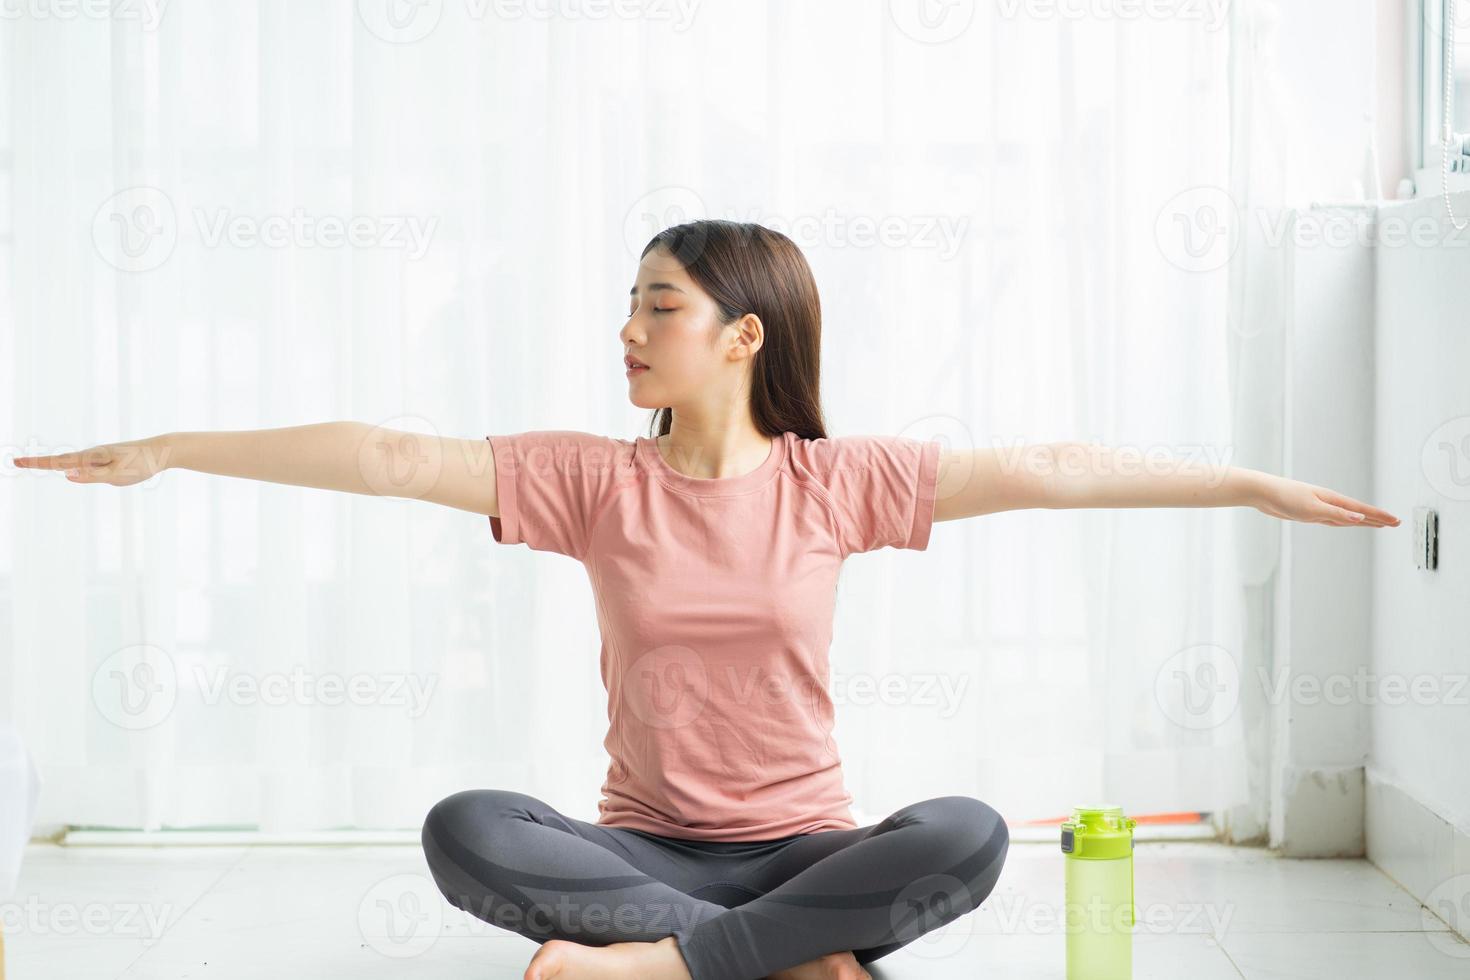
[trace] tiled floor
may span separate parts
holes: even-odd
[[[459,980],[519,979],[537,945],[448,907],[428,879],[421,853],[413,847],[66,847],[31,845],[26,854],[17,894],[1,904],[10,980],[232,978],[453,978]],[[1135,876],[1139,921],[1134,940],[1134,977],[1167,980],[1357,980],[1470,979],[1470,948],[1376,868],[1361,860],[1286,860],[1262,851],[1195,842],[1138,843]],[[1064,859],[1055,846],[1014,842],[999,887],[979,910],[871,965],[874,980],[949,978],[1023,980],[1065,977],[1065,942],[1060,919]]]

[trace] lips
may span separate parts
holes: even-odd
[[[648,366],[636,358],[629,355],[625,357],[625,366],[628,370],[641,369],[648,370]]]

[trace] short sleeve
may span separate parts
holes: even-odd
[[[505,544],[523,543],[533,550],[557,552],[580,560],[586,554],[597,519],[617,488],[633,473],[633,443],[584,432],[564,430],[544,430],[486,437],[493,453],[499,516],[488,518],[495,541]]]
[[[896,436],[847,436],[815,441],[809,461],[833,505],[842,556],[889,547],[924,551],[927,547],[934,517],[940,443]]]

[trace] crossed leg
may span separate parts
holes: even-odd
[[[834,953],[851,950],[859,963],[868,963],[977,908],[996,884],[1008,848],[1004,821],[985,803],[963,796],[942,797],[906,806],[872,827],[815,833],[755,848],[755,858],[722,863],[724,881],[702,880],[709,866],[667,840],[569,818],[532,796],[503,790],[466,790],[435,804],[425,821],[422,840],[431,874],[449,903],[487,922],[542,942],[558,938],[589,946],[658,942],[672,937],[693,980],[756,980]],[[717,887],[757,896],[731,907],[698,896]]]

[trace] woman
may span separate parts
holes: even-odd
[[[994,888],[1009,846],[1004,819],[981,800],[951,795],[914,803],[867,827],[854,825],[834,743],[827,664],[838,570],[847,556],[887,546],[924,551],[934,522],[1027,507],[1253,506],[1274,517],[1334,525],[1397,526],[1394,516],[1329,490],[1247,469],[1124,475],[1117,466],[1088,465],[1098,448],[1066,444],[1035,447],[1017,460],[989,450],[942,452],[939,443],[880,436],[827,437],[819,400],[820,304],[810,269],[790,239],[757,225],[697,220],[655,235],[643,252],[621,336],[631,402],[654,410],[655,437],[626,440],[572,431],[532,431],[479,441],[417,438],[347,422],[243,433],[181,433],[16,463],[67,470],[74,482],[135,483],[168,466],[329,489],[414,497],[488,515],[495,541],[564,554],[584,563],[593,588],[602,640],[601,671],[609,694],[608,769],[596,824],[568,817],[533,796],[501,789],[466,789],[434,805],[421,838],[431,874],[450,904],[542,943],[524,972],[527,980],[581,978],[867,978],[863,965],[977,908]]]

